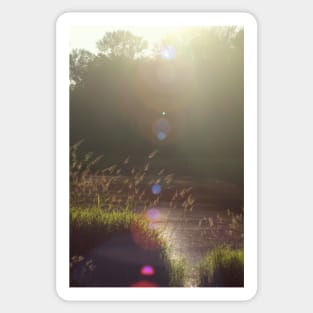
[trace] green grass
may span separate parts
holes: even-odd
[[[216,248],[215,248],[200,262],[198,267],[200,280],[199,285],[203,287],[243,287],[244,283],[244,256],[243,249],[232,249],[226,246],[221,246]]]
[[[183,286],[185,281],[186,271],[185,261],[171,257],[171,250],[168,244],[164,239],[160,231],[148,227],[148,222],[143,215],[132,212],[126,209],[121,211],[114,210],[108,211],[98,208],[70,208],[70,253],[71,257],[75,255],[82,255],[86,252],[109,239],[113,236],[120,233],[136,233],[140,239],[140,245],[148,250],[151,249],[159,251],[160,256],[163,260],[169,275],[169,282],[170,286]]]
[[[176,258],[170,258],[169,261],[169,270],[170,282],[170,286],[175,287],[182,287],[185,285],[187,268],[187,264],[185,260],[184,259]]]
[[[160,232],[148,228],[148,222],[141,216],[128,210],[118,211],[117,210],[107,211],[97,208],[71,208],[70,213],[70,230],[71,250],[71,254],[76,253],[82,253],[94,247],[98,244],[110,238],[113,234],[125,232],[128,232],[135,228],[142,236],[145,240],[144,244],[148,245],[151,244],[156,245],[161,248],[165,248],[165,243],[162,238]]]

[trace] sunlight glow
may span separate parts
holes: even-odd
[[[142,37],[148,41],[151,49],[155,43],[161,40],[165,36],[170,33],[176,32],[178,30],[182,27],[130,27],[122,26],[118,27],[112,26],[113,27],[103,26],[94,26],[90,27],[81,26],[71,27],[71,32],[70,49],[86,49],[93,53],[97,53],[96,42],[99,40],[106,34],[104,33],[120,30],[126,30],[132,32],[134,35]]]

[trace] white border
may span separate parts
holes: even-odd
[[[56,178],[56,289],[59,296],[65,300],[147,301],[159,300],[170,301],[246,300],[253,298],[257,292],[257,21],[250,13],[176,12],[109,12],[103,13],[95,12],[93,13],[64,13],[58,19],[56,25]],[[163,26],[173,26],[242,25],[244,29],[245,44],[244,49],[244,186],[245,221],[244,226],[245,243],[244,254],[244,288],[176,288],[172,287],[166,288],[69,288],[69,266],[68,262],[69,248],[69,175],[69,55],[70,29],[74,26],[140,26],[144,27],[153,26],[160,26],[161,21]]]

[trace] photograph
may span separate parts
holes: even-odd
[[[163,24],[161,12],[156,23],[127,23],[123,21],[88,23],[74,23],[67,27],[68,47],[62,51],[67,54],[67,90],[68,129],[67,154],[62,157],[67,159],[68,207],[63,208],[68,215],[68,285],[70,289],[137,287],[164,287],[233,289],[245,287],[245,184],[245,65],[245,24],[215,24],[173,23]]]

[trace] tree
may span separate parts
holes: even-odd
[[[84,75],[86,74],[89,64],[95,59],[95,55],[88,51],[84,49],[73,49],[70,54],[70,86],[72,87],[79,84],[83,81]]]
[[[205,172],[215,175],[219,170],[227,176],[232,176],[240,182],[243,178],[243,169],[244,119],[244,30],[236,27],[213,27],[209,28],[191,28],[179,31],[164,37],[152,53],[143,54],[146,42],[126,31],[107,33],[98,43],[99,51],[97,55],[76,51],[71,56],[71,77],[77,83],[70,93],[71,144],[85,138],[84,150],[106,155],[105,163],[109,165],[128,154],[139,162],[140,158],[158,145],[160,150],[177,171],[186,174],[184,159],[176,161],[181,157],[197,160],[190,170],[195,170],[201,175]],[[152,131],[152,125],[162,111],[165,111],[171,127],[170,135],[167,140],[159,142]],[[232,160],[237,165],[232,166],[228,160]],[[224,169],[224,164],[228,164],[230,168]]]
[[[102,55],[109,57],[123,57],[133,59],[141,55],[144,50],[148,47],[147,41],[140,37],[133,35],[132,32],[119,30],[119,31],[110,32],[106,33],[102,39],[97,42],[97,47]]]

